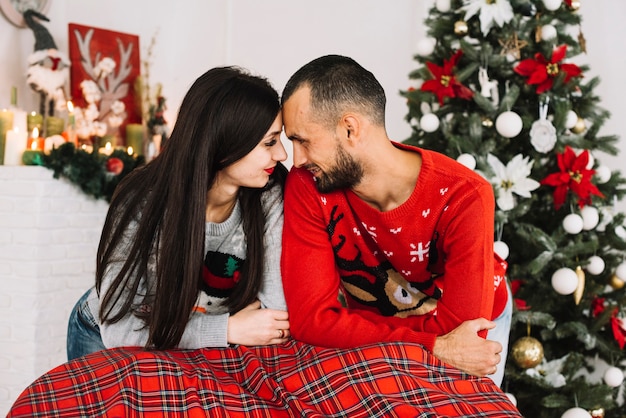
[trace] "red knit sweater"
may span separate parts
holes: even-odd
[[[432,350],[436,336],[446,334],[466,320],[482,317],[493,319],[503,311],[507,297],[504,277],[506,264],[495,257],[493,249],[494,199],[491,185],[477,174],[444,155],[395,143],[397,147],[419,152],[422,157],[422,166],[414,191],[406,202],[391,211],[382,212],[371,207],[349,190],[322,194],[317,191],[312,175],[306,170],[293,168],[288,177],[285,194],[282,269],[284,290],[290,315],[290,329],[294,338],[314,345],[336,347],[351,347],[381,341],[403,341],[419,343]],[[341,288],[349,308],[344,308],[337,298]]]

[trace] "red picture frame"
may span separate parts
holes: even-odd
[[[127,115],[118,132],[125,144],[125,126],[130,123],[142,123],[141,100],[141,92],[135,90],[135,81],[141,72],[139,36],[100,28],[71,23],[68,25],[69,35],[69,53],[71,65],[70,72],[70,94],[74,106],[85,107],[86,103],[80,85],[83,80],[91,79],[99,85],[102,96],[99,109],[101,115],[106,114],[115,100],[123,102],[126,108]],[[107,57],[115,61],[116,65],[112,73],[104,77],[96,78],[95,69],[100,61]]]

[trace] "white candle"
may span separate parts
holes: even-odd
[[[18,130],[22,132],[26,132],[27,130],[27,115],[26,111],[20,109],[14,108],[12,111],[14,116],[13,117],[13,127]]]
[[[19,130],[18,127],[6,132],[4,165],[22,165],[22,156],[27,144],[27,134],[26,130]]]

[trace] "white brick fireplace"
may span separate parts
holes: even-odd
[[[10,407],[22,390],[41,374],[66,361],[66,331],[69,314],[75,302],[86,289],[93,284],[97,246],[108,206],[104,200],[96,200],[87,196],[74,185],[63,179],[54,179],[52,171],[46,168],[31,166],[0,166],[0,416],[5,416]]]

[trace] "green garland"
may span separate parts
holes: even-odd
[[[54,171],[54,178],[63,177],[80,188],[86,194],[97,199],[103,199],[110,203],[115,188],[123,178],[133,170],[145,163],[145,158],[141,156],[132,156],[123,150],[114,150],[111,155],[100,154],[96,151],[90,152],[76,148],[73,143],[68,142],[54,149],[48,154],[42,155],[41,165]],[[119,165],[121,161],[121,172]]]

